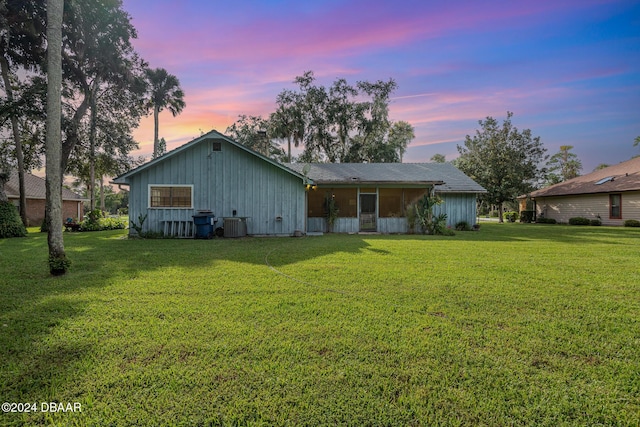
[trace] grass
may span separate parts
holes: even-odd
[[[82,413],[0,413],[0,425],[316,425],[637,425],[640,421],[640,270],[640,233],[635,229],[504,224],[483,224],[480,232],[460,232],[454,237],[416,236],[333,235],[311,238],[251,238],[236,240],[126,240],[122,231],[65,234],[66,251],[73,263],[70,274],[59,278],[48,277],[46,235],[32,232],[27,238],[0,240],[0,401],[14,402],[81,402]]]

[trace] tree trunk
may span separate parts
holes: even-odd
[[[61,56],[62,36],[62,24],[64,0],[47,0],[47,7],[47,91],[46,146],[46,213],[48,229],[49,264],[51,275],[64,275],[68,267],[68,261],[65,254],[62,230],[62,174],[61,167],[62,153],[61,130],[61,98],[62,76]]]
[[[499,223],[503,223],[504,221],[503,217],[504,209],[503,204],[501,201],[498,205],[499,217]]]
[[[18,120],[14,113],[11,117],[11,122],[18,170],[19,188],[19,210],[22,221],[25,227],[29,225],[27,216],[26,207],[25,173],[24,166],[24,158]],[[4,55],[0,55],[0,64],[1,72],[4,83],[8,103],[13,103],[13,94],[9,76],[9,65],[7,60]]]
[[[157,158],[159,154],[159,137],[158,139],[159,131],[159,107],[156,105],[154,105],[154,141],[153,158]]]
[[[96,97],[98,79],[96,78],[92,87],[90,102],[90,133],[89,137],[90,141],[90,152],[89,156],[90,166],[90,181],[89,185],[90,197],[90,212],[95,209],[95,148],[96,130],[96,120],[97,112],[95,95]]]

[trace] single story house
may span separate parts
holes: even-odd
[[[521,196],[521,200],[529,198],[533,201],[537,215],[565,223],[572,217],[584,217],[590,219],[600,219],[603,225],[623,225],[624,221],[628,219],[640,220],[640,156],[627,161],[535,191],[527,196]]]
[[[434,188],[446,202],[437,208],[448,215],[450,225],[463,220],[474,225],[476,214],[476,195],[485,190],[450,164],[281,164],[258,153],[215,131],[211,131],[173,150],[114,179],[112,183],[130,186],[129,205],[129,218],[136,224],[147,215],[141,229],[178,237],[191,237],[194,233],[193,216],[202,211],[211,211],[216,227],[227,227],[240,221],[248,235],[291,235],[316,231],[326,231],[323,205],[327,191],[334,197],[339,209],[339,217],[333,230],[337,232],[375,231],[386,233],[408,231],[405,213],[406,205]]]
[[[26,206],[28,226],[40,226],[44,220],[46,203],[46,183],[45,179],[29,173],[25,173],[25,182]],[[70,190],[63,187],[62,192],[62,201],[63,219],[72,218],[76,221],[82,221],[84,210],[83,204],[84,200],[81,196]],[[12,171],[9,181],[5,185],[5,190],[9,199],[19,210],[19,202],[20,196],[18,171]]]

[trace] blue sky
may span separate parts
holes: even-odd
[[[407,162],[428,161],[434,153],[445,154],[449,161],[457,156],[456,146],[478,129],[478,121],[488,116],[502,120],[508,111],[514,112],[513,124],[521,129],[528,128],[541,139],[551,155],[562,145],[573,145],[587,173],[600,163],[616,164],[640,153],[640,147],[633,147],[633,139],[640,134],[640,10],[639,1],[568,0],[564,1],[343,1],[156,1],[124,0],[124,6],[138,32],[135,48],[153,67],[162,67],[178,77],[186,94],[186,108],[180,116],[161,113],[160,132],[172,149],[213,128],[223,132],[241,114],[266,116],[273,111],[276,95],[284,88],[294,89],[293,78],[312,69],[321,84],[329,85],[338,77],[353,83],[359,80],[396,80],[399,86],[390,105],[391,118],[411,122],[417,134],[404,157]],[[138,154],[149,155],[152,150],[153,126],[151,117],[143,120],[135,135],[142,147]]]

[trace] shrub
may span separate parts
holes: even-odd
[[[455,225],[455,229],[458,231],[470,231],[471,229],[470,225],[465,221],[460,221]]]
[[[640,221],[632,219],[630,219],[624,221],[624,226],[627,227],[640,227]]]
[[[99,220],[100,230],[108,230],[125,229],[126,227],[126,223],[124,219],[118,218],[103,218]]]
[[[529,223],[534,222],[535,215],[535,211],[531,210],[525,210],[520,212],[520,222],[525,223]]]
[[[590,220],[590,225],[593,226],[600,226],[602,225],[602,221],[599,219],[594,219]]]
[[[9,202],[0,202],[0,238],[21,237],[26,237],[27,232],[15,206]]]
[[[517,212],[513,211],[508,211],[503,213],[503,219],[509,222],[515,222],[518,218],[519,216]]]
[[[536,223],[547,224],[556,224],[557,222],[555,219],[551,218],[540,217],[536,219]]]
[[[100,231],[105,230],[126,229],[126,223],[123,219],[117,218],[104,218],[100,210],[96,209],[96,210],[89,212],[85,220],[81,222],[80,231]]]
[[[490,217],[495,217],[495,218],[499,217],[499,212],[496,210],[492,210],[489,214]]]
[[[569,219],[569,224],[572,225],[590,225],[590,220],[586,218],[582,217],[573,217]]]

